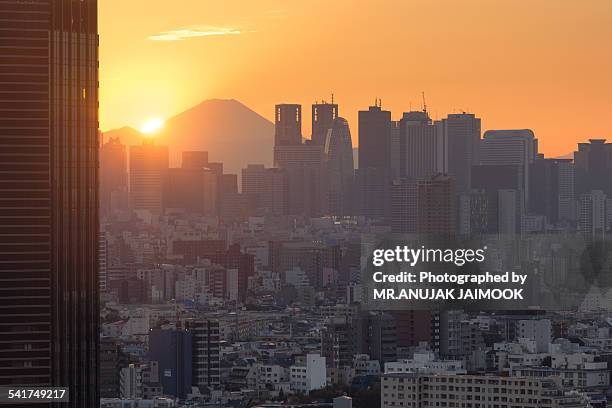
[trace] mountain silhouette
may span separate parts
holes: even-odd
[[[274,124],[236,100],[211,99],[203,102],[165,121],[163,129],[155,137],[155,144],[169,146],[171,166],[181,166],[181,152],[191,150],[204,150],[209,152],[209,161],[214,162],[224,162],[224,173],[240,174],[240,170],[250,164],[264,164],[268,167],[272,165],[274,131]],[[119,137],[122,143],[128,145],[137,145],[142,143],[143,134],[129,126],[118,129],[104,132],[104,142],[112,137]]]

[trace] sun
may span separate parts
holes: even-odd
[[[142,125],[140,129],[141,132],[147,135],[153,135],[153,134],[158,132],[163,126],[164,125],[164,121],[160,118],[150,118],[145,121]]]

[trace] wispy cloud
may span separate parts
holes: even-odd
[[[149,39],[156,41],[180,41],[193,38],[217,36],[221,36],[238,35],[254,31],[251,30],[247,31],[234,27],[203,26],[194,26],[185,28],[163,32],[150,36]]]

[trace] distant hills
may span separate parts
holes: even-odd
[[[172,166],[180,166],[181,151],[192,150],[204,150],[209,152],[209,158],[211,162],[224,162],[224,172],[238,174],[248,163],[272,165],[274,130],[274,124],[236,100],[211,99],[203,102],[165,121],[164,127],[155,137],[155,143],[170,146],[170,160]],[[121,142],[129,146],[142,143],[143,134],[129,126],[118,129],[104,132],[104,141],[112,137],[119,137]]]

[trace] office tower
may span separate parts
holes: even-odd
[[[549,223],[555,225],[559,222],[567,222],[575,219],[574,172],[574,165],[571,159],[545,159],[540,154],[531,165],[530,174],[530,185],[533,191],[538,193],[532,195],[529,205],[529,212],[535,214],[544,215]]]
[[[359,151],[358,160],[360,169],[367,168],[377,168],[388,169],[390,165],[390,152],[391,112],[383,110],[380,106],[370,106],[367,111],[359,111],[358,116],[358,137]]]
[[[298,145],[302,144],[302,133],[301,126],[302,122],[301,111],[301,105],[297,104],[278,104],[275,108],[275,146]]]
[[[98,274],[99,278],[99,290],[102,292],[107,289],[107,278],[108,280],[107,271],[107,258],[108,254],[107,247],[108,247],[106,233],[102,226],[99,233],[98,256],[98,260],[99,270]]]
[[[130,205],[133,210],[138,211],[146,210],[154,214],[161,215],[163,206],[162,196],[163,182],[167,176],[169,164],[169,155],[167,146],[158,146],[154,144],[152,140],[144,140],[142,145],[136,146],[130,146]]]
[[[391,180],[388,169],[380,168],[360,168],[355,172],[355,185],[356,191],[354,200],[358,206],[357,215],[361,215],[371,219],[382,220],[388,220],[391,215]]]
[[[284,170],[276,168],[271,168],[266,170],[267,174],[267,184],[262,201],[262,205],[266,213],[275,216],[279,216],[286,215],[288,210],[288,194],[289,190],[287,173]]]
[[[338,271],[340,263],[340,247],[337,245],[325,245],[321,242],[317,241],[273,241],[269,243],[269,261],[273,272],[282,273],[297,268],[306,273],[311,284],[316,287],[322,287],[324,270],[327,269]]]
[[[97,366],[98,342],[98,273],[97,258],[99,238],[98,215],[98,71],[97,2],[93,0],[75,2],[64,0],[2,1],[0,25],[0,147],[0,296],[2,303],[0,314],[0,386],[36,384],[70,387],[70,407],[98,406]]]
[[[248,164],[247,167],[242,169],[241,173],[242,193],[246,195],[257,197],[257,200],[265,192],[267,181],[267,170],[265,166],[261,164]]]
[[[168,169],[163,184],[162,196],[163,208],[165,212],[172,211],[183,211],[189,213],[194,213],[204,215],[212,215],[216,214],[217,206],[217,176],[206,167],[182,167]]]
[[[515,189],[499,189],[497,192],[497,233],[511,235],[520,231],[518,224],[517,215],[518,191]]]
[[[118,138],[110,138],[109,141],[103,144],[100,149],[100,211],[103,216],[109,214],[116,209],[127,209],[128,180],[127,163],[127,151],[126,146],[122,144]]]
[[[574,152],[575,174],[575,192],[577,197],[583,194],[588,194],[593,190],[601,190],[608,196],[612,196],[612,177],[609,176],[612,172],[612,143],[606,143],[606,139],[590,139],[588,143],[578,143],[578,151]]]
[[[530,164],[534,162],[538,154],[538,142],[532,130],[525,129],[523,130],[492,130],[486,131],[480,145],[480,164],[485,165],[513,165],[521,167],[521,188],[526,206],[530,198],[529,173]]]
[[[447,235],[454,234],[456,229],[455,220],[455,204],[453,180],[449,176],[443,175],[436,175],[429,178],[417,181],[417,216],[416,229],[417,233],[440,235]]]
[[[327,191],[329,214],[343,216],[352,215],[352,201],[354,170],[352,144],[351,134],[348,123],[344,118],[336,117],[327,132],[325,143],[325,168],[328,176]]]
[[[391,187],[391,222],[392,232],[397,233],[415,233],[417,221],[417,184],[416,180],[408,178],[400,178],[394,180]]]
[[[476,190],[482,191],[486,194],[487,206],[487,233],[500,233],[500,226],[499,222],[500,218],[506,220],[510,217],[507,213],[511,206],[515,209],[515,213],[514,218],[516,222],[516,226],[512,233],[519,233],[521,230],[522,217],[525,213],[523,196],[523,167],[515,165],[481,165],[472,167],[472,187]],[[516,201],[513,205],[506,201],[511,199],[510,190],[516,191],[512,196]],[[506,203],[500,203],[500,198],[504,199]],[[504,191],[500,196],[499,192]],[[505,210],[506,214],[502,214]]]
[[[109,337],[100,337],[99,354],[99,373],[100,395],[101,398],[118,398],[120,393],[119,386],[119,377],[118,373],[120,369],[119,360],[120,347],[117,340]]]
[[[327,137],[328,131],[332,126],[336,118],[338,118],[338,105],[333,103],[333,98],[331,103],[317,103],[312,105],[312,143],[319,145],[325,145]]]
[[[488,230],[488,198],[486,192],[482,190],[473,190],[469,193],[459,195],[457,202],[458,232],[463,235],[472,234],[485,234]]]
[[[164,330],[157,328],[151,331],[149,335],[149,354],[150,360],[159,362],[160,379],[164,395],[171,395],[183,399],[187,398],[187,394],[191,393],[192,381],[192,360],[193,356],[192,349],[192,334],[188,331],[177,329]]]
[[[436,126],[443,137],[447,144],[448,160],[448,173],[455,181],[455,188],[456,194],[460,194],[469,193],[471,188],[470,182],[471,174],[471,166],[479,164],[480,156],[481,120],[473,114],[465,113],[459,114],[449,114],[446,118],[436,122]]]
[[[208,158],[209,156],[207,151],[183,151],[182,154],[182,168],[204,168],[208,167],[209,163]]]
[[[399,169],[401,177],[418,178],[423,178],[432,176],[441,173],[446,173],[447,169],[447,147],[444,138],[445,134],[437,129],[425,111],[414,111],[412,112],[405,112],[399,122],[399,144],[400,150],[399,155]]]
[[[192,342],[192,381],[194,386],[213,388],[220,386],[220,328],[219,321],[215,320],[188,320],[186,328],[191,332]]]
[[[358,111],[358,162],[359,168],[356,174],[356,200],[359,206],[359,215],[377,219],[388,219],[390,215],[390,185],[393,173],[390,148],[392,131],[391,112],[382,110],[380,106],[372,106],[366,111]]]
[[[309,144],[279,146],[275,147],[275,166],[286,172],[288,181],[288,214],[293,215],[303,215],[314,217],[326,214],[326,191],[327,179],[325,171],[324,146]]]
[[[401,177],[400,166],[400,128],[399,121],[392,121],[391,124],[389,145],[390,151],[390,158],[389,156],[390,163],[391,179],[395,179]]]
[[[248,278],[255,274],[254,255],[243,253],[239,244],[233,244],[226,250],[217,252],[208,258],[215,264],[223,266],[226,270],[237,270],[238,275],[237,279],[238,300],[243,301],[245,300],[248,286]]]
[[[578,230],[587,237],[603,236],[606,231],[606,196],[604,192],[600,190],[594,190],[589,193],[580,195],[578,206]]]
[[[242,169],[242,192],[249,204],[250,213],[253,214],[285,215],[287,210],[287,200],[288,188],[286,171],[276,168],[267,168],[263,165],[257,165],[249,164],[246,168]]]

